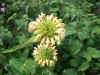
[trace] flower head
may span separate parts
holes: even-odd
[[[62,23],[62,19],[57,19],[59,18],[55,17],[51,14],[52,15],[47,15],[47,16],[44,14],[42,12],[40,16],[39,14],[39,17],[35,20],[37,21],[30,22],[29,25],[28,31],[30,32],[34,32],[32,33],[36,34],[36,38],[35,41],[37,42],[41,40],[43,40],[40,42],[44,43],[48,43],[48,42],[53,44],[58,43],[56,44],[60,44],[61,40],[64,39],[65,35],[64,23]]]
[[[51,46],[47,44],[40,44],[37,49],[36,47],[33,53],[34,58],[35,56],[35,61],[36,61],[42,66],[49,66],[50,67],[54,66],[55,62],[56,60],[57,62],[57,55],[55,47],[54,48],[51,44]]]
[[[3,8],[6,4],[7,3],[1,3],[1,5]]]
[[[1,13],[2,12],[5,12],[5,8],[0,8]]]

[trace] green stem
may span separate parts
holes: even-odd
[[[1,53],[10,53],[14,52],[18,50],[22,50],[22,48],[26,47],[33,43],[34,43],[34,38],[36,37],[32,37],[30,38],[27,40],[26,40],[22,43],[18,45],[13,47],[13,48],[5,50],[5,51],[0,52]]]

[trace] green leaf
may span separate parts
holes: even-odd
[[[3,75],[3,69],[0,69],[0,75]]]
[[[92,32],[92,35],[96,35],[94,34],[100,35],[100,27],[96,26],[96,28],[95,26]]]
[[[70,40],[69,42],[69,46],[70,52],[74,55],[80,52],[81,48],[82,48],[82,44],[80,40]]]
[[[17,72],[23,72],[24,70],[23,61],[22,61],[18,59],[14,59],[14,58],[10,60],[9,65],[11,68],[11,69],[16,71]]]
[[[80,40],[84,40],[84,39],[88,38],[88,32],[84,31],[80,31],[79,33],[78,31],[78,36]]]
[[[36,71],[36,67],[37,67],[35,62],[31,59],[27,59],[25,62],[19,59],[14,58],[12,59],[11,59],[8,65],[11,69],[11,72],[16,73],[16,75],[30,75],[30,74],[34,75]],[[9,71],[10,71],[10,70],[9,69]]]
[[[86,43],[87,46],[93,46],[95,42],[93,39],[88,39]]]
[[[81,64],[78,70],[79,71],[84,71],[88,69],[90,65],[90,63],[89,62],[85,62]]]
[[[94,58],[100,58],[100,51],[95,48],[90,47],[86,50],[88,50],[88,54],[92,56]]]
[[[95,59],[100,58],[100,51],[95,48],[89,47],[88,46],[87,51],[84,51],[79,54],[83,57],[84,57],[89,61],[91,61],[92,58],[97,58]]]
[[[24,63],[24,65],[25,71],[31,73],[33,75],[35,74],[37,65],[32,59],[27,59]]]
[[[60,9],[58,8],[51,8],[50,11],[52,12],[56,12]]]
[[[77,57],[75,58],[74,58],[70,60],[70,64],[72,67],[76,67],[80,64],[81,60],[81,58]]]
[[[16,17],[17,14],[15,12],[13,15],[9,17],[7,22],[8,22]]]
[[[19,42],[20,43],[25,42],[23,41],[27,39],[26,38],[25,34],[21,34],[23,35],[20,35],[16,37]]]
[[[73,69],[65,69],[62,74],[63,75],[78,75],[76,71]]]
[[[81,56],[85,58],[89,61],[91,61],[92,57],[90,54],[89,55],[87,51],[83,51],[80,53],[80,57]]]
[[[3,65],[8,62],[7,61],[7,60],[5,55],[0,54],[0,64],[4,64]]]
[[[0,41],[0,45],[3,45],[3,42],[1,38]]]
[[[77,26],[77,22],[74,22],[70,23],[67,27],[66,25],[67,36],[69,36],[77,33],[77,30],[74,28]]]

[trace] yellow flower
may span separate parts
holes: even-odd
[[[40,16],[39,14],[39,17],[36,19],[37,20],[29,23],[28,31],[30,32],[34,32],[32,33],[36,34],[35,42],[37,42],[41,40],[43,40],[40,42],[45,43],[60,44],[61,40],[63,40],[65,36],[66,32],[65,34],[65,29],[64,28],[65,24],[63,22],[62,24],[62,19],[57,19],[59,18],[55,17],[51,14],[52,15],[47,15],[47,16],[44,14],[42,12]]]
[[[55,63],[57,60],[57,55],[55,47],[51,46],[53,45],[44,44],[40,44],[39,46],[38,44],[38,48],[35,47],[33,52],[33,56],[34,56],[36,63],[37,61],[39,65],[40,64],[42,66],[47,66],[51,67],[55,65]]]
[[[35,24],[36,26],[36,22],[30,22],[28,28],[28,32],[34,32],[34,31],[36,28]]]

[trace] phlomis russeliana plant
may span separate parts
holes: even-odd
[[[33,52],[33,56],[35,57],[35,61],[36,61],[42,66],[47,66],[51,67],[55,65],[55,61],[57,61],[57,55],[56,50],[54,45],[57,44],[57,45],[61,43],[61,40],[63,40],[65,36],[66,32],[65,34],[65,30],[64,28],[65,24],[63,22],[62,24],[62,19],[58,19],[58,18],[53,16],[53,14],[49,15],[46,16],[45,14],[41,13],[37,19],[35,20],[37,21],[33,21],[29,23],[28,31],[35,34],[36,35],[35,42],[39,42],[40,40],[40,44],[36,49],[36,46]]]

